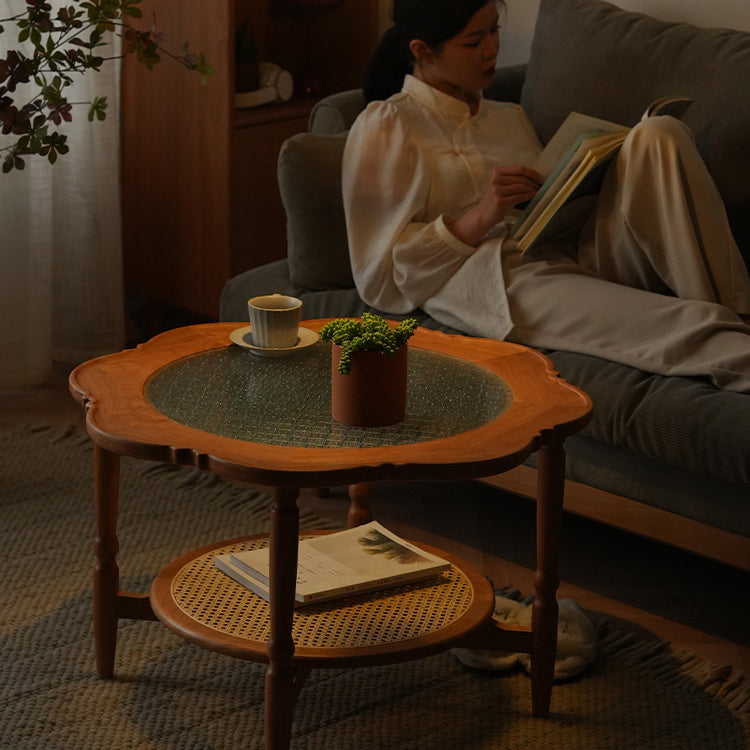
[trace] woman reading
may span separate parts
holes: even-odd
[[[370,64],[364,88],[369,103],[350,130],[344,154],[343,190],[352,268],[359,294],[367,303],[386,313],[407,314],[420,307],[440,322],[471,334],[593,355],[663,375],[706,376],[719,388],[750,393],[750,330],[741,317],[750,314],[750,277],[731,233],[720,196],[686,126],[668,116],[649,118],[633,128],[608,171],[594,210],[574,238],[540,243],[522,256],[509,234],[520,205],[534,197],[543,179],[531,167],[542,148],[528,118],[518,104],[485,100],[481,92],[492,81],[498,49],[499,5],[495,0],[394,0],[394,25],[386,32]]]

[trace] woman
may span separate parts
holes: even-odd
[[[530,168],[541,148],[530,122],[519,105],[483,100],[481,92],[493,78],[498,47],[498,6],[495,0],[394,0],[394,26],[386,33],[371,63],[365,83],[365,95],[372,100],[351,129],[344,154],[343,187],[352,266],[357,289],[366,302],[387,313],[408,313],[419,307],[441,322],[472,334],[589,354],[665,375],[708,376],[717,387],[750,392],[750,330],[737,315],[750,313],[750,278],[733,239],[720,198],[685,126],[670,117],[651,118],[633,129],[609,171],[594,211],[574,241],[542,244],[521,257],[507,234],[517,212],[513,207],[532,198],[543,179]]]

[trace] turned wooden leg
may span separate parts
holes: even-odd
[[[291,740],[291,728],[296,696],[295,675],[292,663],[294,652],[292,632],[299,534],[299,513],[297,503],[298,489],[275,489],[269,537],[270,557],[270,634],[268,645],[269,664],[266,672],[265,695],[265,726],[266,750],[288,750]]]
[[[93,576],[93,610],[96,668],[100,677],[112,677],[114,673],[114,663],[117,638],[119,571],[116,559],[119,543],[116,533],[119,495],[120,457],[106,450],[94,442],[94,481],[96,518],[95,557]]]
[[[532,609],[532,711],[534,716],[545,717],[549,714],[557,639],[558,609],[556,595],[559,584],[558,564],[563,508],[565,473],[565,455],[561,441],[541,447],[539,454],[537,513],[537,569],[535,577],[536,596]]]
[[[372,483],[360,483],[349,485],[348,490],[350,501],[350,507],[348,512],[347,521],[348,528],[351,528],[368,523],[372,520],[372,515],[370,502],[372,494]]]

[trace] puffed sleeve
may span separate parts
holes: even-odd
[[[353,274],[359,294],[369,304],[385,312],[404,314],[422,306],[443,287],[475,249],[459,241],[445,226],[446,215],[430,217],[425,214],[431,183],[428,163],[411,133],[407,119],[389,102],[373,102],[359,117],[349,132],[344,154],[342,178],[344,204]]]

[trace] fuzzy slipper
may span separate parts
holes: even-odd
[[[596,659],[596,632],[595,627],[573,599],[562,599],[558,601],[559,608],[557,650],[554,672],[554,678],[558,680],[568,679],[578,675]],[[452,651],[463,665],[471,669],[486,671],[502,671],[510,669],[519,664],[530,674],[531,668],[530,654],[456,648]],[[529,627],[531,623],[531,601],[516,601],[504,595],[497,595],[495,599],[495,618],[498,622]]]

